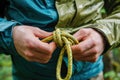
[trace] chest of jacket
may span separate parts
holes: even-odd
[[[92,23],[98,19],[101,18],[101,13],[100,13],[102,6],[103,8],[104,2],[103,0],[56,0],[56,7],[59,15],[59,19],[57,24],[56,27],[56,28],[60,28],[64,30],[66,30],[70,32],[74,32],[72,31],[79,29],[81,25],[82,26],[85,25],[89,23]]]

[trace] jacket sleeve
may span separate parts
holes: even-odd
[[[13,54],[15,50],[13,43],[12,36],[12,28],[17,25],[20,25],[20,23],[15,21],[9,21],[3,18],[4,17],[5,3],[6,0],[0,0],[0,55],[2,53],[9,54]]]
[[[106,17],[103,19],[97,20],[95,23],[95,24],[94,28],[104,35],[108,43],[108,45],[106,45],[107,49],[109,44],[109,49],[112,49],[116,47],[120,47],[120,0],[110,0],[108,1],[108,0],[105,1],[105,8],[107,12],[107,17]],[[107,2],[108,2],[110,3],[106,3]],[[110,2],[109,1],[110,1],[112,1]]]
[[[12,37],[12,28],[17,25],[20,25],[20,23],[13,21],[8,21],[2,18],[0,18],[0,54],[3,53],[8,54],[12,54],[16,52],[14,52],[15,50]]]

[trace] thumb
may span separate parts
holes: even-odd
[[[55,42],[51,42],[52,43],[49,43],[51,48],[52,54],[53,52],[56,48],[57,46]]]
[[[87,37],[89,35],[89,31],[86,29],[81,29],[74,34],[72,35],[79,41],[80,41]]]
[[[53,32],[49,32],[39,29],[40,28],[36,28],[35,30],[34,28],[34,35],[37,37],[43,39],[41,38],[45,38],[53,34],[51,33]]]

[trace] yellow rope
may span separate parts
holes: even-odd
[[[41,41],[45,42],[49,42],[53,40],[58,46],[62,47],[61,51],[59,55],[57,66],[56,70],[56,74],[57,80],[66,80],[70,80],[70,79],[72,75],[72,62],[73,64],[72,59],[73,61],[72,56],[72,51],[70,46],[76,44],[78,44],[78,42],[73,36],[68,33],[64,31],[60,31],[59,29],[55,29],[57,30],[53,32],[53,35],[46,38]],[[61,73],[60,75],[61,72],[62,60],[65,52],[67,52],[68,58],[68,68],[66,77],[63,79],[61,77]]]

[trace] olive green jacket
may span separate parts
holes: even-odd
[[[110,49],[120,46],[120,15],[120,0],[89,0],[56,0],[56,7],[58,11],[59,15],[59,20],[57,26],[56,24],[56,28],[60,28],[66,30],[70,32],[74,32],[80,29],[80,28],[87,27],[91,27],[97,30],[104,36],[108,43],[106,47],[108,48],[108,45]]]
[[[51,60],[46,64],[44,64],[28,62],[17,53],[13,43],[12,34],[12,27],[16,26],[17,25],[28,25],[35,26],[44,30],[49,31],[53,31],[54,29],[55,24],[57,23],[56,28],[60,28],[70,32],[74,32],[80,29],[81,28],[87,27],[91,27],[97,30],[105,37],[106,41],[108,40],[108,44],[111,47],[107,46],[105,47],[109,48],[113,48],[119,46],[120,38],[120,36],[118,32],[120,29],[120,0],[104,0],[106,1],[101,0],[7,0],[11,3],[10,4],[7,8],[8,9],[3,9],[5,5],[2,5],[6,3],[7,2],[1,3],[1,2],[5,0],[0,0],[0,10],[0,15],[1,17],[5,16],[2,14],[4,14],[3,10],[5,10],[5,15],[8,20],[6,20],[2,18],[0,18],[0,53],[3,53],[10,54],[13,62],[13,79],[16,80],[56,80],[56,74],[55,76],[56,70],[56,65],[58,58],[59,53],[59,49],[56,49],[52,56]],[[73,74],[71,80],[87,80],[96,75],[103,70],[103,67],[102,58],[100,55],[100,58],[95,63],[76,61],[74,61],[73,66]],[[56,7],[58,11],[59,16],[59,20],[58,17],[57,12],[54,5],[54,1],[55,1]],[[66,62],[68,58],[64,57],[64,62]],[[101,14],[105,13],[106,10],[106,13],[103,18]],[[64,63],[64,66],[66,66],[68,64]],[[63,71],[63,75],[67,74]],[[103,5],[105,9],[105,11],[104,12]],[[105,6],[104,4],[105,1]],[[58,24],[57,22],[58,19]]]

